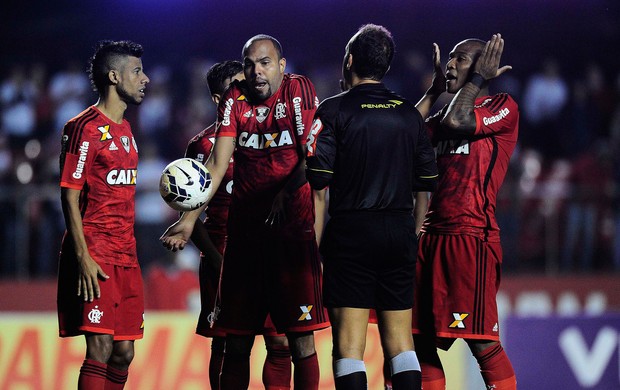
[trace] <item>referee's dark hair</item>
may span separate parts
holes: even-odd
[[[225,89],[224,86],[226,80],[230,79],[239,73],[243,72],[243,64],[239,61],[234,61],[230,60],[214,64],[208,71],[206,75],[208,87],[211,95],[217,94],[222,95]]]
[[[394,55],[395,46],[392,35],[385,27],[373,24],[367,24],[360,27],[360,28],[348,45],[348,53],[353,56],[353,64],[354,70],[358,77],[380,81],[388,71]]]

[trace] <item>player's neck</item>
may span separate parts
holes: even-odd
[[[124,113],[127,107],[127,103],[117,98],[112,97],[108,95],[109,96],[101,96],[95,105],[103,114],[114,122],[119,124],[123,122]]]
[[[351,81],[351,86],[354,87],[358,85],[365,84],[377,84],[381,83],[381,81],[365,78],[361,78],[356,75],[354,71],[352,74]]]

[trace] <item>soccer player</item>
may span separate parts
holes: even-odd
[[[226,249],[223,273],[220,324],[226,335],[226,349],[220,382],[223,389],[246,389],[249,382],[249,357],[255,334],[259,333],[268,313],[279,332],[284,332],[287,336],[295,369],[293,382],[296,389],[318,389],[319,369],[314,343],[313,331],[329,326],[321,298],[321,270],[315,238],[312,192],[304,176],[306,141],[318,101],[312,83],[304,76],[285,73],[286,62],[279,42],[271,36],[260,34],[249,39],[242,49],[245,81],[231,83],[219,104],[215,146],[206,166],[211,171],[214,188],[218,188],[234,152],[234,190],[229,213],[228,230],[229,238]],[[164,245],[172,250],[182,249],[186,244],[201,208],[185,214],[165,232],[161,239]]]
[[[199,274],[201,293],[201,310],[196,331],[200,335],[212,338],[209,372],[210,384],[213,390],[219,389],[219,381],[225,348],[225,334],[218,327],[216,322],[220,305],[221,296],[219,295],[220,279],[227,236],[226,226],[228,218],[228,211],[232,197],[233,175],[233,161],[232,159],[218,189],[206,210],[204,224],[196,223],[191,238],[201,251]],[[263,382],[266,389],[279,389],[290,388],[291,372],[291,362],[287,338],[283,335],[278,335],[268,319],[263,333],[267,350],[266,360],[263,369]],[[207,72],[207,83],[213,101],[216,105],[232,80],[244,80],[243,65],[240,61],[226,61],[214,64]],[[215,139],[215,122],[190,140],[184,155],[204,163],[211,153]]]
[[[306,175],[313,189],[321,189],[329,185],[330,196],[329,217],[321,246],[324,264],[324,301],[329,310],[333,339],[333,366],[336,389],[367,389],[367,377],[363,360],[370,309],[375,309],[384,353],[391,367],[391,380],[394,389],[421,389],[421,374],[411,335],[411,323],[417,244],[413,212],[415,191],[432,191],[437,177],[434,152],[426,133],[423,120],[413,104],[385,87],[382,80],[389,68],[394,54],[394,44],[391,33],[382,26],[370,24],[361,27],[346,45],[342,71],[348,90],[324,101],[317,110],[309,141]]]
[[[424,390],[445,389],[445,376],[436,348],[448,349],[457,338],[464,338],[478,363],[487,388],[497,390],[516,389],[516,380],[513,368],[500,342],[496,297],[499,285],[502,254],[498,224],[495,217],[496,198],[517,141],[519,114],[516,102],[506,93],[488,96],[488,82],[512,67],[508,66],[498,67],[505,43],[500,34],[496,34],[487,42],[475,39],[467,39],[457,44],[450,54],[445,73],[441,71],[439,48],[435,45],[434,59],[435,69],[432,85],[417,106],[423,116],[427,116],[433,104],[443,92],[455,94],[451,102],[427,120],[431,141],[436,149],[439,178],[437,189],[431,197],[428,211],[422,229],[417,269],[413,327],[415,343],[422,368]]]
[[[65,125],[62,135],[62,149],[60,157],[61,181],[61,200],[67,230],[63,239],[58,272],[58,306],[59,332],[61,337],[84,335],[86,340],[86,353],[78,381],[78,389],[122,389],[127,379],[129,366],[134,356],[134,341],[143,337],[144,298],[141,271],[137,258],[134,231],[135,210],[134,205],[138,160],[138,149],[128,121],[123,118],[128,105],[137,105],[142,102],[149,79],[144,72],[141,59],[143,48],[138,44],[128,41],[101,41],[91,59],[89,71],[92,84],[99,97],[97,103],[89,107]]]

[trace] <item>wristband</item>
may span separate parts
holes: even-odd
[[[470,82],[476,86],[480,89],[482,89],[483,84],[487,82],[487,81],[483,76],[478,73],[473,73],[472,78],[471,76]]]

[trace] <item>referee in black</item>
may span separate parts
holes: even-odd
[[[333,337],[333,367],[336,389],[367,389],[367,378],[363,359],[370,308],[376,309],[380,335],[385,357],[391,368],[393,389],[421,389],[421,374],[411,335],[411,319],[417,243],[413,213],[415,191],[433,191],[437,176],[434,152],[424,129],[424,123],[414,104],[386,88],[381,81],[388,70],[394,54],[394,43],[391,33],[382,26],[368,24],[361,27],[346,45],[342,73],[346,91],[325,100],[318,108],[309,138],[306,177],[316,191],[329,186],[329,219],[320,248],[324,262],[324,304],[328,307]]]

